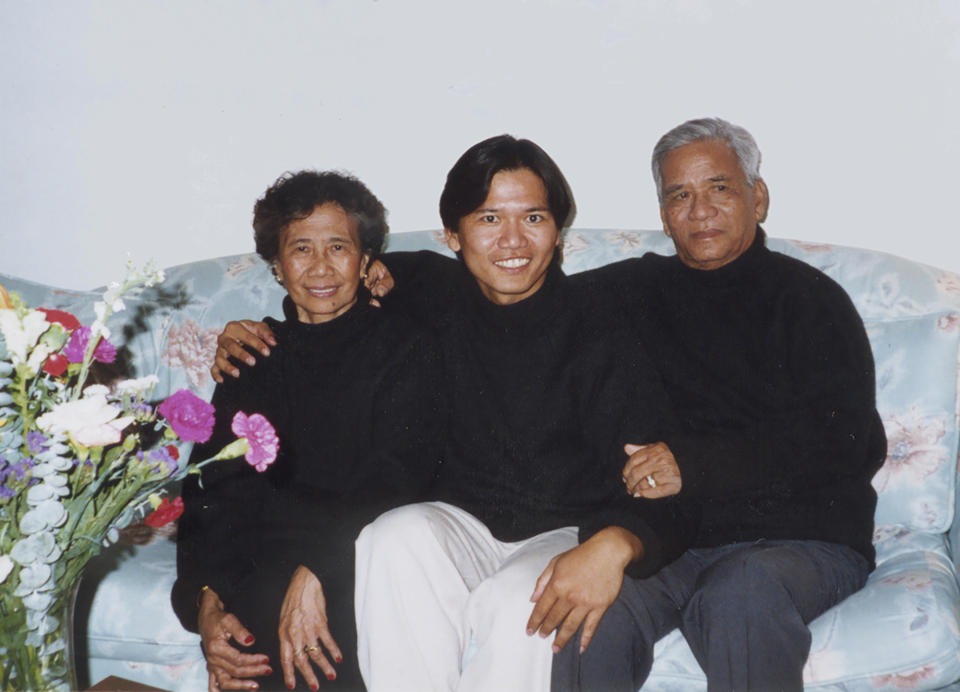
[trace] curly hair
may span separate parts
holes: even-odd
[[[290,223],[309,217],[317,207],[327,203],[337,204],[354,220],[362,252],[375,259],[381,252],[388,229],[385,207],[363,183],[354,177],[341,172],[304,170],[296,173],[288,172],[279,177],[255,204],[253,223],[256,252],[268,263],[272,264],[277,258],[281,236]]]

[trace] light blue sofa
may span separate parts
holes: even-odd
[[[889,458],[873,482],[879,493],[875,535],[878,567],[865,588],[812,623],[813,647],[804,673],[808,690],[960,690],[960,592],[957,581],[960,526],[956,513],[958,472],[958,346],[960,342],[960,276],[873,251],[769,239],[769,246],[820,268],[846,287],[865,322],[877,365],[878,405],[888,434]],[[171,690],[205,690],[206,676],[197,636],[181,630],[167,599],[175,574],[173,541],[161,536],[144,546],[119,545],[106,552],[90,569],[77,612],[87,629],[78,645],[88,664],[91,682],[115,674]],[[283,292],[256,255],[240,255],[170,268],[165,284],[134,302],[112,327],[117,336],[125,331],[131,366],[141,375],[154,372],[160,376],[160,397],[184,385],[208,396],[214,386],[207,373],[219,329],[229,319],[278,314]],[[568,274],[646,252],[673,253],[669,240],[660,231],[574,230],[568,233],[563,247]],[[677,631],[657,644],[654,668],[644,690],[688,692],[705,689],[704,675]],[[94,293],[62,291],[0,275],[0,284],[22,293],[33,305],[70,308],[89,321]],[[439,233],[421,232],[392,235],[390,249],[442,249]],[[145,329],[134,330],[137,319]]]

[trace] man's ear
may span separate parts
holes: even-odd
[[[755,216],[757,223],[763,223],[766,219],[769,207],[769,192],[764,180],[762,178],[758,178],[753,187],[753,191],[755,211]]]
[[[664,232],[667,237],[672,237],[668,224],[663,206],[660,206],[659,212]]]
[[[458,233],[448,228],[444,228],[444,234],[447,245],[449,249],[456,253],[460,252],[461,248]]]

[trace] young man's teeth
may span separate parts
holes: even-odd
[[[528,264],[530,260],[527,258],[511,258],[509,259],[502,260],[494,262],[498,266],[506,268],[519,268]]]

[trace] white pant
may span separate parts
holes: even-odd
[[[429,692],[433,691],[484,692],[532,692],[549,690],[553,639],[526,635],[526,624],[534,605],[529,601],[537,579],[552,557],[577,545],[576,527],[561,528],[514,543],[499,542],[476,517],[447,503],[433,502],[400,507],[385,513],[364,529],[357,540],[356,603],[359,666],[369,692]]]

